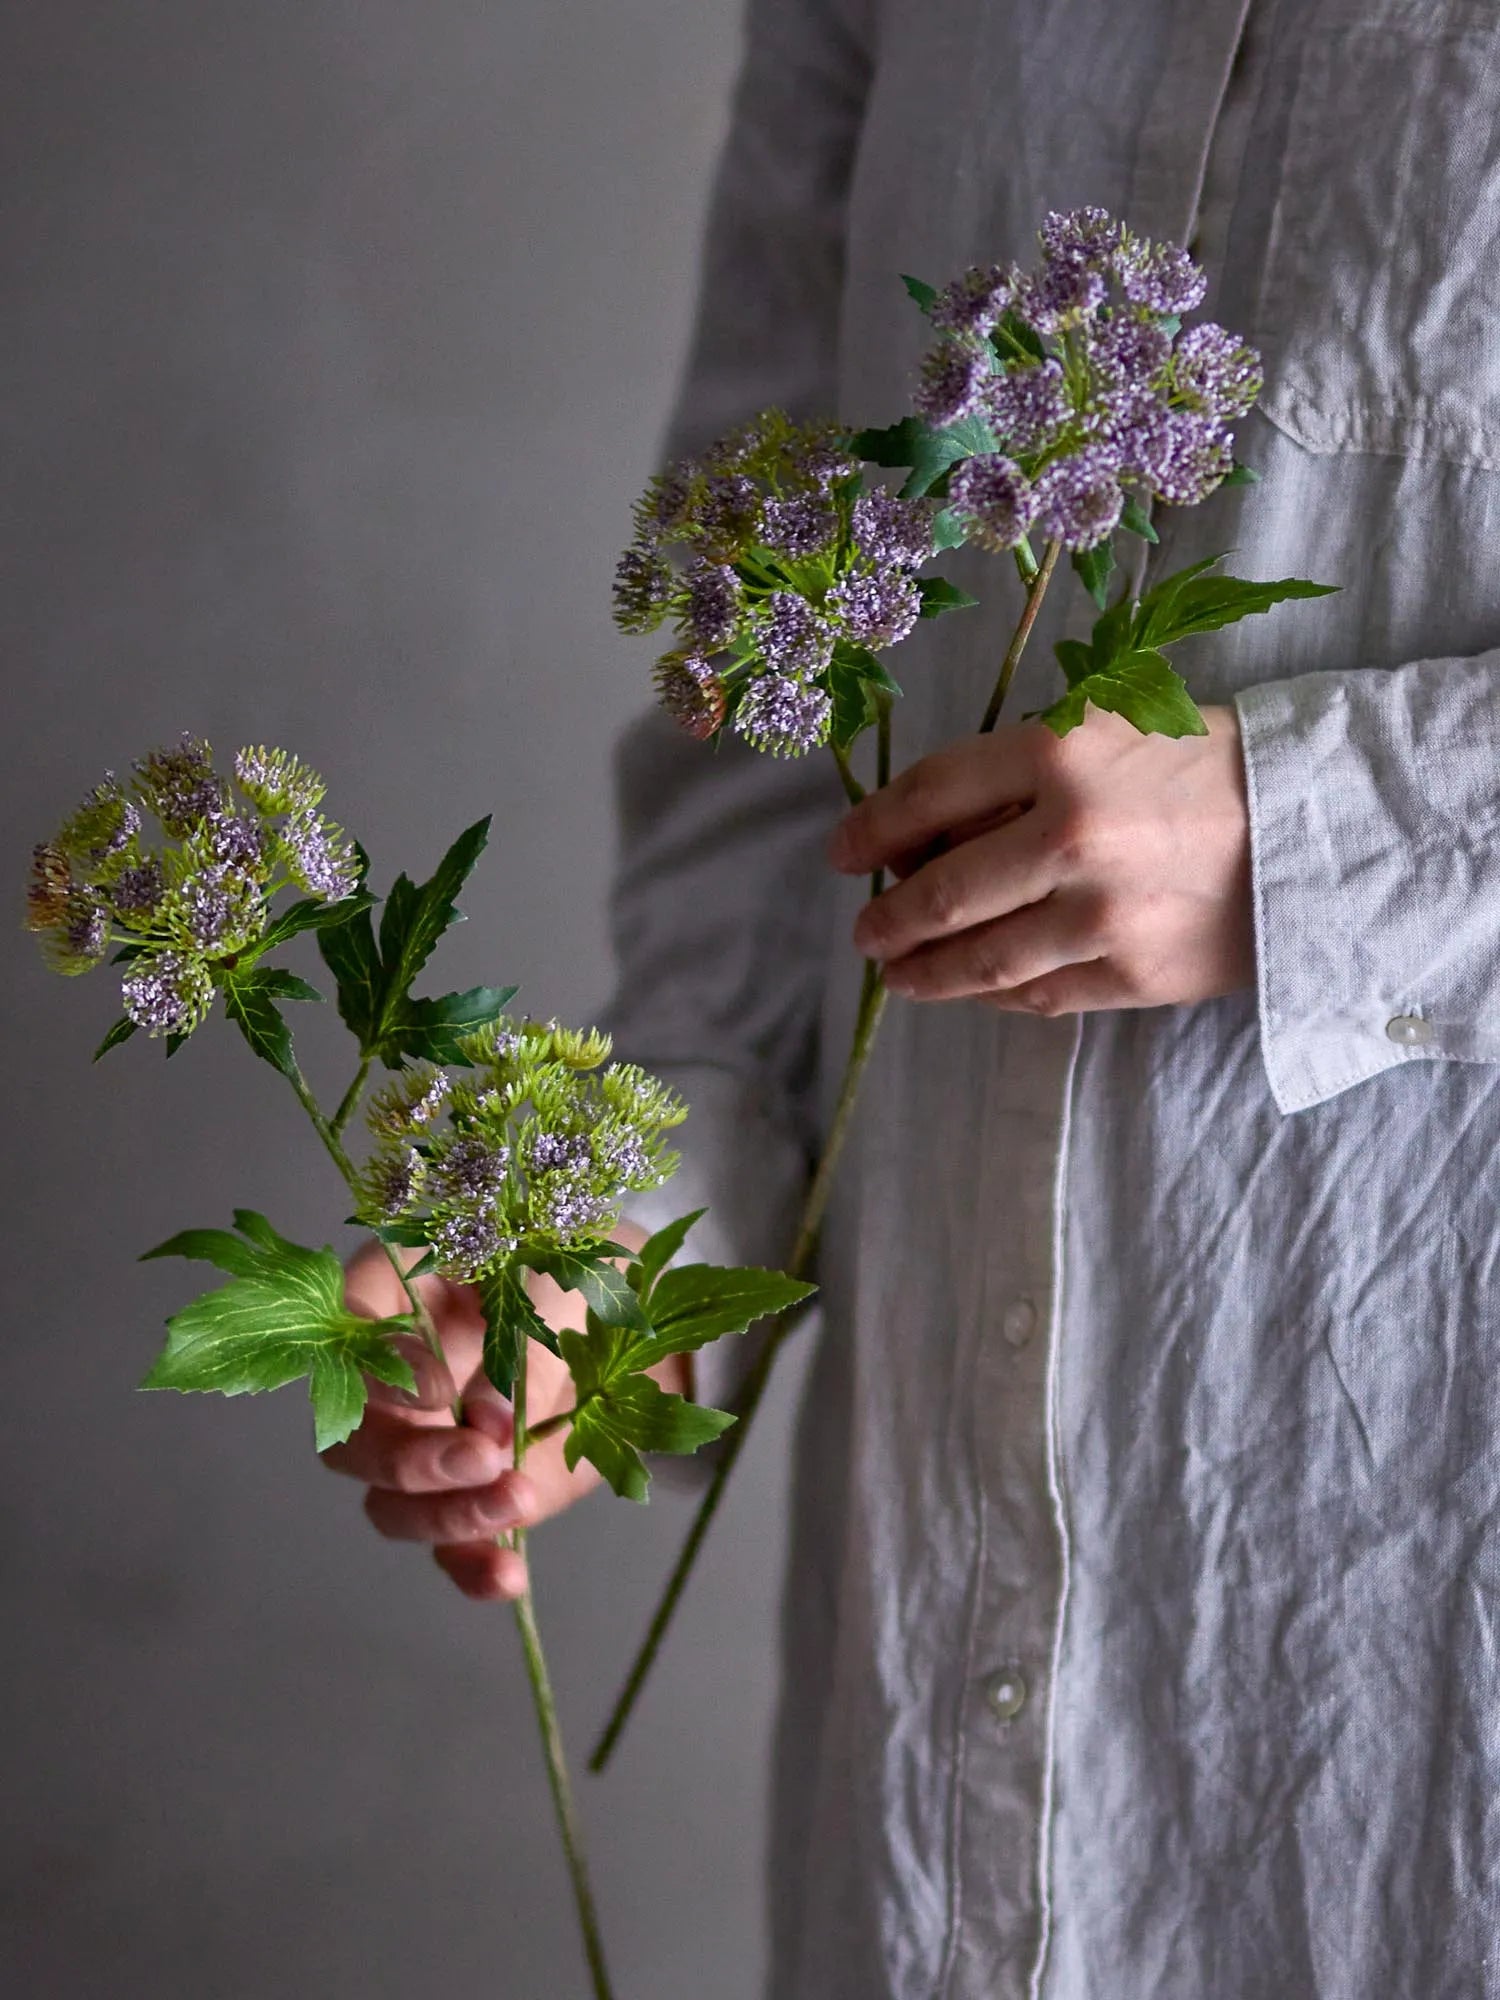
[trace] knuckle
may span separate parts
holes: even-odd
[[[962,886],[949,869],[931,868],[920,886],[917,900],[920,917],[934,929],[948,931],[962,927],[965,921],[966,901]]]
[[[998,939],[984,939],[976,943],[971,960],[971,973],[980,989],[989,992],[1005,990],[1015,983],[1013,965],[1009,954]]]

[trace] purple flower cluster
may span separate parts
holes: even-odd
[[[200,1023],[234,959],[263,935],[275,893],[292,883],[320,900],[340,900],[355,888],[358,871],[354,848],[316,809],[325,789],[318,775],[279,749],[246,748],[235,759],[233,780],[216,771],[209,744],[186,734],[174,745],[152,751],[135,763],[129,795],[110,775],[92,791],[52,840],[35,850],[27,900],[27,926],[41,935],[44,954],[56,970],[77,974],[97,964],[112,944],[126,946],[129,964],[121,982],[126,1017],[152,1034],[187,1035]],[[159,821],[166,843],[153,849],[143,841],[143,809]]]
[[[1251,409],[1263,383],[1259,357],[1243,341],[1211,322],[1180,331],[1178,321],[1202,303],[1206,277],[1185,249],[1139,238],[1099,207],[1047,215],[1039,235],[1043,261],[1035,271],[972,270],[939,293],[929,312],[940,337],[925,359],[913,402],[919,414],[938,427],[973,417],[989,429],[995,448],[958,465],[950,475],[949,499],[978,541],[993,549],[1016,547],[1033,528],[1074,552],[1093,548],[1117,526],[1128,492],[1185,506],[1206,498],[1233,468],[1232,426]]]
[[[832,715],[831,674],[840,658],[858,672],[873,648],[890,646],[909,636],[922,605],[912,573],[933,555],[935,505],[865,490],[843,434],[827,425],[800,425],[774,410],[654,479],[636,511],[636,538],[616,568],[616,620],[628,632],[653,630],[671,620],[679,642],[655,664],[654,676],[661,705],[692,735],[710,739],[727,727],[752,746],[776,755],[799,755],[827,740]],[[1003,309],[993,274],[975,273],[951,290],[945,307],[955,326],[983,327]]]

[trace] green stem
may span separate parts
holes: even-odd
[[[357,1072],[330,1122],[330,1130],[335,1138],[340,1138],[354,1112],[358,1107],[373,1060],[369,1054],[362,1057]]]
[[[590,1770],[603,1770],[630,1716],[668,1630],[765,1391],[779,1348],[802,1315],[795,1307],[770,1327],[736,1404],[737,1422],[720,1443],[718,1462],[621,1691],[589,1760]],[[834,1117],[806,1201],[787,1273],[800,1278],[810,1266],[833,1179],[888,998],[877,966],[867,963],[851,1047],[840,1086]],[[979,731],[986,734],[993,729],[1034,625],[1061,551],[1055,540],[1047,545],[1039,565],[1027,544],[1016,549],[1016,562],[1027,587],[1027,597]],[[884,705],[877,743],[877,775],[881,785],[889,781],[889,704]],[[842,752],[833,750],[846,790],[855,802],[864,795]],[[879,893],[879,876],[872,878],[872,893]]]
[[[1052,541],[1047,544],[1041,563],[1029,585],[1027,601],[1008,648],[978,732],[989,733],[994,729],[1016,670],[1036,620],[1061,551],[1060,542]]]
[[[859,804],[866,795],[865,789],[853,772],[846,751],[835,745],[830,746],[846,794],[852,804]]]
[[[664,1639],[761,1402],[781,1345],[801,1316],[795,1308],[772,1323],[735,1405],[736,1425],[724,1436],[715,1470],[624,1685],[588,1764],[592,1772],[603,1770],[627,1722]],[[889,997],[873,966],[867,971],[853,1038],[829,1132],[803,1207],[797,1238],[787,1267],[788,1275],[800,1278],[810,1268],[838,1162],[848,1135],[861,1084]]]
[[[554,1694],[529,1585],[513,1606],[521,1639],[557,1822],[571,1883],[580,1933],[589,1969],[595,2000],[612,2000],[612,1990],[607,1969],[599,1921],[588,1872],[582,1830],[576,1808]],[[514,1464],[518,1470],[523,1466],[528,1445],[536,1434],[527,1429],[527,1354],[523,1342],[512,1393],[515,1430]],[[514,1531],[510,1545],[524,1557],[526,1537],[523,1530]]]

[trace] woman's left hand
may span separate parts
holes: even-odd
[[[1255,967],[1246,786],[1236,711],[1228,706],[1205,708],[1208,736],[1178,739],[1142,735],[1115,715],[1091,710],[1084,723],[1061,740],[1040,723],[1005,726],[924,757],[850,811],[832,836],[828,857],[839,871],[855,875],[885,867],[901,878],[861,912],[853,933],[858,950],[881,964],[890,991],[919,1001],[980,997],[999,1007],[1044,1015],[1198,1002],[1254,984]]]

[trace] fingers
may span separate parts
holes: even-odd
[[[508,1434],[502,1439],[492,1430],[455,1427],[450,1420],[442,1425],[416,1424],[398,1413],[371,1406],[357,1431],[346,1442],[323,1453],[324,1462],[333,1470],[380,1489],[399,1494],[431,1493],[490,1485],[509,1464]]]
[[[411,1494],[374,1487],[366,1494],[365,1511],[375,1529],[387,1539],[438,1545],[482,1542],[500,1533],[533,1525],[543,1512],[536,1487],[526,1472],[506,1471],[487,1485],[452,1492]]]
[[[523,1595],[528,1581],[525,1558],[515,1550],[490,1542],[436,1546],[432,1552],[438,1564],[465,1595],[477,1601],[513,1600]]]
[[[1044,816],[1033,811],[936,856],[861,909],[854,931],[854,943],[866,956],[887,962],[902,959],[920,946],[963,933],[1048,896],[1060,879],[1063,856]]]
[[[1055,740],[1040,724],[1002,728],[990,735],[967,739],[919,760],[851,809],[832,835],[828,851],[830,863],[840,872],[856,874],[893,864],[967,822],[983,822],[1010,806],[1027,804],[1035,797],[1042,755]]]
[[[1104,945],[1087,900],[1055,894],[998,920],[973,926],[956,937],[925,945],[885,966],[884,979],[891,992],[913,1000],[932,1001],[972,997],[1001,997],[1100,956]]]
[[[1141,992],[1110,959],[1070,965],[1010,989],[984,995],[986,1002],[998,1009],[1050,1017],[1068,1014],[1139,1007],[1143,1004]]]

